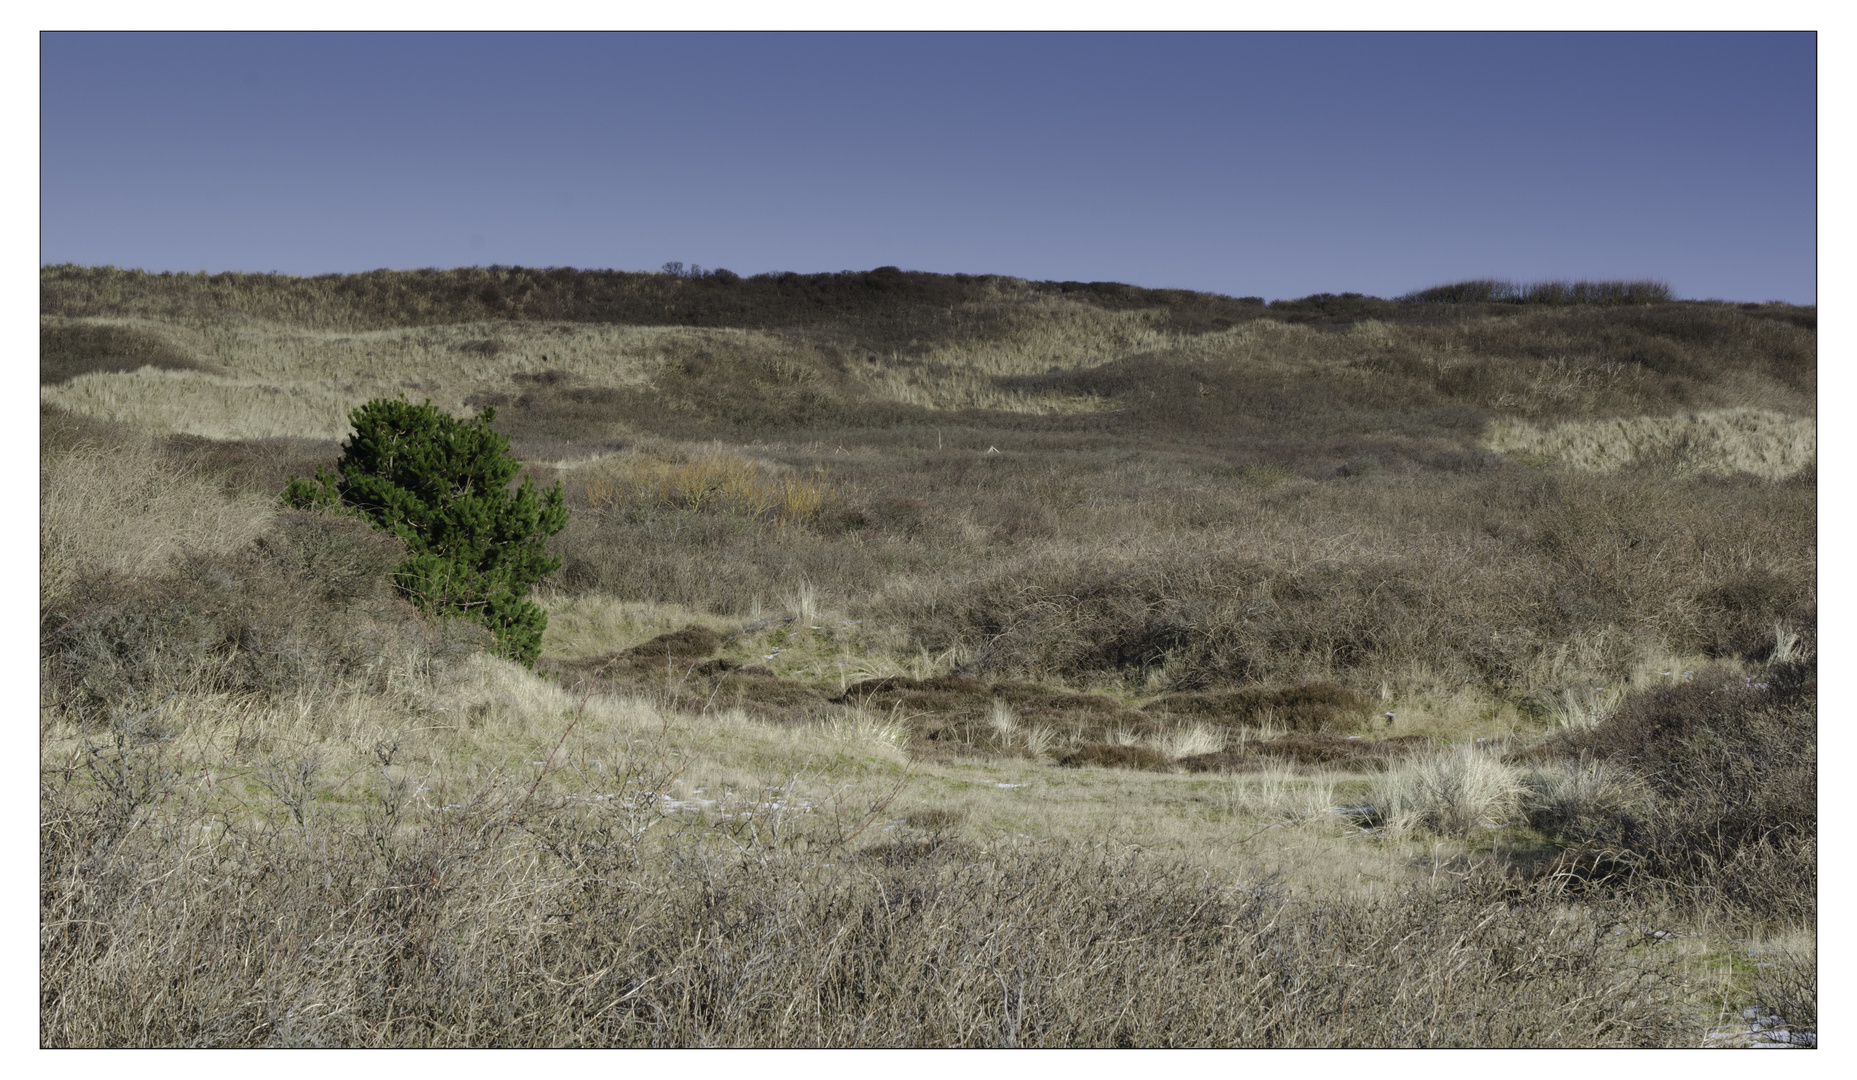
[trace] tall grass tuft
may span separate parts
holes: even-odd
[[[801,623],[809,624],[818,617],[818,607],[816,590],[810,582],[801,580],[787,598],[789,607],[793,614]]]
[[[1785,622],[1775,622],[1774,629],[1775,644],[1770,660],[1776,664],[1788,664],[1803,659],[1804,649],[1801,643],[1801,635]]]
[[[996,738],[1008,746],[1012,737],[1017,733],[1019,726],[1016,715],[1008,703],[996,697],[992,702],[988,720],[989,726]]]
[[[1557,727],[1564,729],[1581,729],[1595,727],[1616,707],[1623,697],[1622,690],[1600,686],[1570,686],[1562,689],[1553,696],[1548,712]]]
[[[1327,775],[1308,776],[1288,767],[1271,767],[1253,772],[1236,774],[1230,779],[1227,794],[1231,809],[1235,814],[1296,822],[1306,822],[1325,818],[1336,805],[1336,781]]]
[[[1465,838],[1481,826],[1503,824],[1515,816],[1523,789],[1520,770],[1504,763],[1498,755],[1469,744],[1460,744],[1413,758],[1379,778],[1375,786],[1375,810],[1393,833],[1404,835],[1435,834],[1448,837]]]
[[[1650,791],[1641,779],[1625,767],[1604,760],[1583,756],[1576,759],[1549,762],[1531,767],[1522,782],[1522,808],[1530,826],[1572,838],[1589,839],[1606,834],[1621,815],[1642,814],[1648,805]]]
[[[1166,734],[1157,740],[1157,748],[1168,757],[1175,760],[1196,755],[1221,753],[1226,749],[1227,737],[1223,729],[1203,724],[1195,724]]]

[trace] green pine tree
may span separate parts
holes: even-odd
[[[568,515],[559,483],[539,495],[528,476],[513,492],[509,485],[521,468],[508,451],[508,439],[489,428],[496,411],[487,407],[471,421],[460,421],[426,402],[416,406],[403,399],[375,399],[350,414],[354,429],[334,474],[320,468],[312,481],[291,476],[282,497],[292,506],[340,509],[361,514],[406,542],[412,554],[393,574],[397,587],[427,611],[481,620],[495,635],[498,652],[532,667],[539,654],[547,614],[527,597],[530,587],[561,564],[545,552],[546,541],[565,527]]]

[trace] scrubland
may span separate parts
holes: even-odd
[[[703,276],[498,269],[315,277],[165,275],[65,266],[41,274],[41,1040],[48,1045],[356,1045],[1693,1046],[1801,1039],[1816,1032],[1816,353],[1814,308],[1676,300],[1642,282],[1523,288],[1476,281],[1395,300],[1325,295],[1278,303],[1111,285],[914,274]],[[540,597],[551,621],[534,671],[489,655],[481,630],[425,618],[390,587],[397,545],[353,519],[279,508],[281,488],[338,456],[348,409],[396,393],[462,413],[488,405],[537,480],[564,485],[573,514]]]

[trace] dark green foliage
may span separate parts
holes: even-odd
[[[314,482],[291,476],[282,497],[299,508],[342,506],[369,518],[376,526],[402,539],[412,554],[394,570],[395,585],[429,612],[470,617],[493,630],[499,652],[532,667],[538,655],[547,614],[526,597],[531,585],[561,565],[544,551],[547,541],[566,526],[568,515],[558,483],[539,496],[529,477],[510,490],[520,466],[508,451],[508,439],[489,428],[496,411],[488,407],[468,423],[438,411],[429,401],[417,406],[404,400],[375,399],[350,414],[355,428],[333,475],[320,468]]]

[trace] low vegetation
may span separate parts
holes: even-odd
[[[318,278],[169,275],[66,266],[41,273],[41,1040],[47,1045],[359,1045],[1684,1046],[1813,1041],[1816,1029],[1816,651],[1815,310],[1674,300],[1658,283],[1455,284],[1394,300],[1327,294],[1279,303],[1098,284],[877,271],[828,275],[639,274],[498,268]],[[407,569],[423,533],[381,530],[331,473],[370,401],[406,398],[426,424],[469,430],[503,462],[492,489],[531,475],[524,578],[532,639],[426,596]]]

